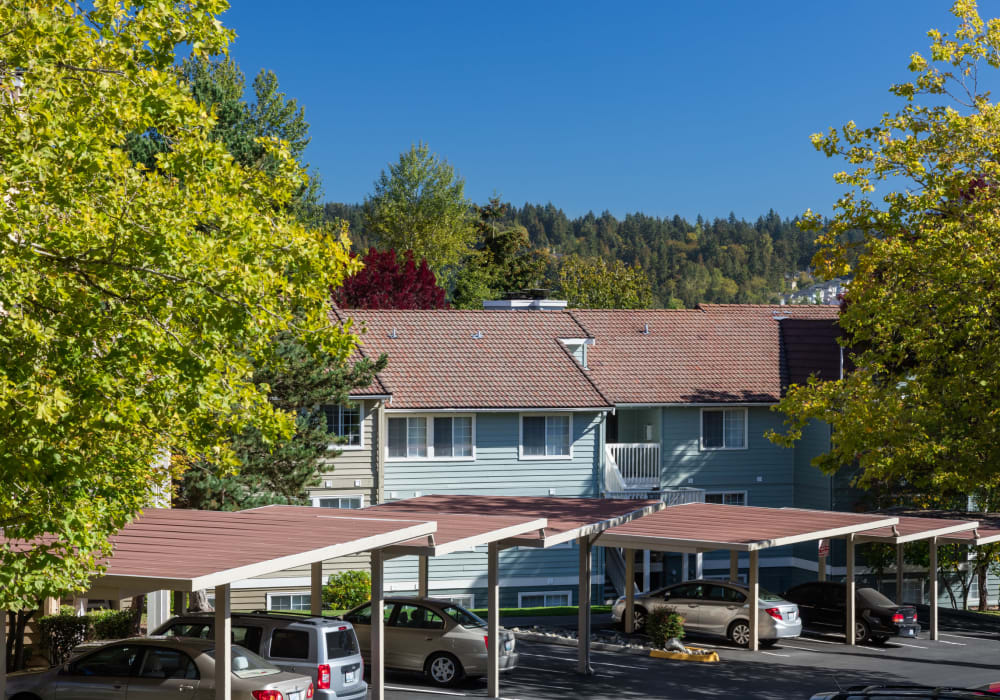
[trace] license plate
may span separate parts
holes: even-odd
[[[304,696],[304,691],[291,691],[286,694],[287,700],[302,700]]]
[[[510,652],[513,646],[513,644],[511,640],[506,640],[504,644],[504,650],[508,652]]]
[[[346,672],[344,675],[344,682],[347,686],[356,682],[358,677],[358,671],[356,670],[354,671]]]

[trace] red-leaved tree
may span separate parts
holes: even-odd
[[[356,274],[346,278],[342,286],[331,291],[334,304],[344,308],[373,309],[428,309],[447,308],[445,290],[439,286],[425,259],[416,265],[412,251],[406,251],[401,262],[395,250],[379,251],[371,247],[363,259],[364,267]]]

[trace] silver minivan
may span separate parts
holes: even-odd
[[[739,646],[749,646],[750,630],[748,608],[748,588],[740,583],[704,580],[696,580],[675,584],[635,597],[635,625],[637,630],[642,630],[649,612],[662,607],[671,608],[683,617],[685,630],[691,632],[724,636]],[[758,620],[758,637],[762,646],[772,646],[778,639],[800,636],[802,625],[797,605],[759,587]],[[624,619],[625,597],[620,597],[612,608],[613,619],[619,622]]]
[[[367,684],[364,680],[364,663],[353,626],[348,622],[332,618],[314,617],[258,611],[253,613],[233,613],[231,620],[233,642],[251,650],[285,671],[309,675],[313,678],[316,700],[360,700],[367,697]],[[213,639],[214,613],[188,613],[166,621],[153,634]]]

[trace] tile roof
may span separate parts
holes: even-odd
[[[574,310],[570,312],[597,340],[588,353],[589,373],[604,395],[617,404],[640,403],[768,403],[779,400],[786,383],[780,329],[781,317],[834,322],[839,310],[834,306],[721,305],[707,304],[691,310]]]
[[[706,304],[690,310],[577,310],[563,311],[399,310],[337,310],[333,313],[342,321],[351,317],[361,340],[358,353],[373,358],[386,352],[390,363],[372,388],[351,395],[392,394],[391,407],[402,409],[577,408],[606,407],[616,404],[776,403],[789,383],[802,383],[812,372],[834,379],[839,368],[839,349],[835,343],[838,308],[825,306],[729,305]],[[593,338],[596,342],[588,348],[588,370],[580,368],[558,338]]]
[[[611,405],[561,344],[558,338],[581,338],[586,333],[568,313],[542,311],[414,310],[337,310],[341,318],[352,318],[360,338],[360,351],[373,358],[384,352],[389,356],[389,365],[380,375],[381,384],[392,395],[391,408],[420,409],[455,408],[467,409],[510,408],[607,408]]]

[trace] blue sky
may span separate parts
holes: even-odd
[[[312,139],[305,158],[321,175],[327,201],[361,202],[381,170],[414,142],[423,141],[458,168],[470,199],[484,202],[495,190],[514,203],[550,201],[573,216],[606,209],[619,216],[635,210],[657,215],[755,218],[772,208],[788,218],[808,208],[828,213],[840,190],[830,177],[843,164],[823,157],[809,143],[810,134],[853,119],[864,126],[898,105],[886,88],[906,78],[909,54],[926,50],[928,28],[954,29],[947,0],[738,1],[714,2],[605,2],[538,0],[531,2],[331,2],[231,0],[233,6],[222,18],[239,35],[230,52],[250,79],[261,67],[275,71],[283,90],[304,105]],[[981,0],[983,16],[1000,16],[1000,0]]]

